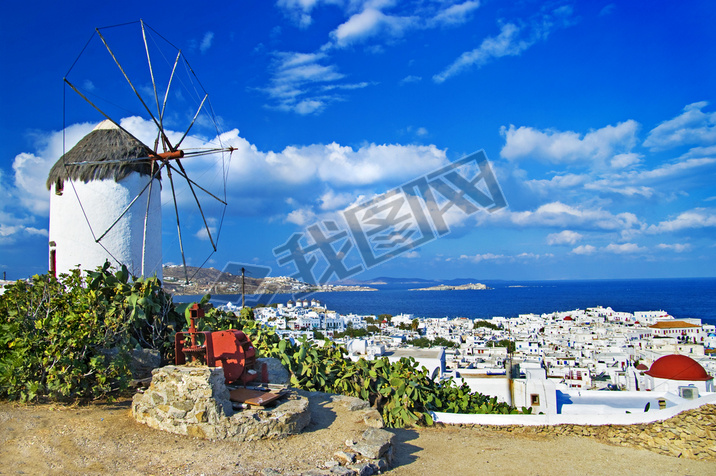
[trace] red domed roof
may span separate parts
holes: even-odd
[[[567,316],[562,320],[567,321],[572,321],[574,320],[571,316]]]
[[[667,355],[656,360],[646,374],[656,378],[685,381],[707,381],[713,379],[698,362],[687,356],[683,355]]]

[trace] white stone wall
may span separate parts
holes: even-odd
[[[119,182],[111,180],[84,182],[65,182],[62,195],[56,195],[54,183],[50,192],[50,218],[49,241],[55,243],[56,267],[58,275],[80,266],[84,270],[93,270],[108,260],[116,267],[118,261],[126,265],[132,274],[162,277],[161,197],[161,188],[157,180],[152,186],[151,197],[147,225],[147,238],[143,264],[144,230],[148,188],[123,217],[100,242],[109,252],[94,240],[90,226],[97,238],[108,229],[134,197],[138,195],[147,183],[150,177],[134,173]]]

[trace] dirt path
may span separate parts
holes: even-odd
[[[249,475],[260,474],[263,468],[272,468],[282,473],[313,469],[332,458],[334,452],[344,449],[344,440],[358,436],[365,427],[355,419],[355,413],[324,396],[311,397],[312,421],[304,433],[281,440],[242,443],[205,441],[154,430],[135,422],[129,412],[129,399],[118,403],[68,407],[57,405],[19,406],[0,402],[0,474],[38,474]],[[396,430],[397,442],[395,467],[386,474],[393,475],[511,474],[538,475],[563,474],[660,475],[675,474],[716,475],[716,463],[691,460],[660,455],[644,450],[610,446],[588,438],[538,434],[518,434],[469,428],[447,428]]]

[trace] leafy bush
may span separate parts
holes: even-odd
[[[138,278],[130,282],[126,267],[112,274],[107,264],[95,272],[88,273],[86,277],[76,270],[57,279],[50,275],[34,275],[30,282],[18,281],[0,296],[0,397],[24,401],[34,400],[45,396],[55,399],[98,398],[113,391],[125,389],[131,377],[128,351],[136,347],[159,349],[168,358],[173,350],[173,334],[183,322],[175,312],[170,297],[163,292],[157,278]]]
[[[442,347],[455,348],[459,347],[459,344],[451,340],[440,337],[436,337],[433,341],[425,337],[422,337],[406,342],[416,347],[425,348],[437,346]]]
[[[483,320],[475,320],[473,326],[474,329],[477,329],[481,327],[496,330],[500,330],[501,328],[502,327],[489,321]]]

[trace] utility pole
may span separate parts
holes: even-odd
[[[243,267],[241,268],[242,276],[242,310],[244,306],[245,308],[245,268]]]

